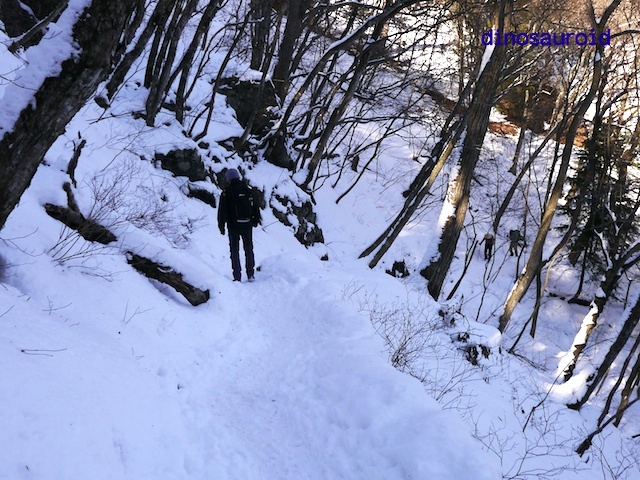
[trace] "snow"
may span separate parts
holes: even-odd
[[[34,101],[34,94],[48,76],[56,76],[61,70],[62,63],[77,52],[72,37],[72,29],[77,17],[90,4],[90,0],[70,0],[68,6],[62,13],[57,21],[49,25],[42,41],[37,45],[24,51],[19,60],[8,53],[8,48],[12,41],[2,32],[0,39],[3,62],[0,73],[3,82],[0,86],[0,135],[12,131],[13,126],[21,111]]]
[[[266,209],[263,227],[255,231],[255,247],[260,267],[255,284],[232,283],[226,237],[218,235],[214,210],[181,194],[185,180],[155,168],[153,163],[114,153],[131,146],[130,119],[107,118],[91,125],[86,122],[100,114],[91,103],[75,119],[68,132],[82,131],[91,157],[80,157],[76,195],[82,211],[89,212],[102,197],[91,190],[95,178],[111,178],[118,197],[131,206],[146,192],[161,191],[170,203],[169,218],[174,225],[184,225],[187,218],[200,218],[199,225],[177,249],[166,236],[120,222],[120,214],[106,214],[102,220],[118,233],[118,243],[96,250],[81,239],[72,245],[68,260],[58,261],[56,246],[69,234],[43,212],[42,203],[65,204],[66,198],[61,186],[74,137],[60,137],[3,230],[0,248],[0,361],[9,367],[0,372],[0,442],[5,446],[0,454],[0,471],[9,478],[50,479],[158,479],[423,478],[456,479],[468,477],[495,479],[501,474],[497,460],[472,437],[472,428],[454,411],[447,411],[426,393],[421,381],[397,371],[388,362],[387,349],[349,289],[357,283],[360,291],[378,292],[385,303],[407,294],[404,284],[342,254],[338,244],[331,246],[332,261],[320,262],[321,246],[305,250]],[[172,289],[142,276],[127,266],[124,251],[133,250],[184,273],[186,280],[211,292],[211,301],[194,308]],[[302,201],[308,200],[277,167],[261,162],[246,172],[250,181],[270,191]],[[191,144],[172,134],[172,125],[158,131],[136,124],[133,133],[138,154],[150,160],[154,145],[160,151]],[[339,207],[319,214],[339,226],[351,220],[347,210]],[[226,166],[239,166],[238,159],[230,157]],[[134,86],[126,101],[136,101]]]
[[[29,262],[5,271],[10,284],[0,290],[1,305],[0,336],[2,363],[13,367],[0,373],[2,442],[1,465],[10,478],[284,478],[463,478],[479,467],[477,478],[495,479],[499,474],[494,461],[470,438],[467,426],[453,412],[444,412],[436,402],[426,396],[419,381],[396,372],[387,362],[383,346],[364,317],[341,299],[345,278],[376,284],[379,274],[336,268],[300,252],[264,256],[256,283],[235,285],[216,272],[212,260],[205,257],[200,269],[208,277],[214,300],[195,309],[174,295],[164,296],[142,276],[126,270],[121,257],[107,257],[101,267],[119,272],[114,280],[91,276],[79,269],[61,269],[44,254],[31,258],[12,249],[6,259],[10,265]],[[268,250],[265,233],[256,237],[258,251]],[[53,228],[52,220],[38,219],[44,228]],[[12,215],[9,230],[17,228],[17,215]],[[216,252],[216,263],[227,255]]]
[[[556,468],[560,479],[601,480],[606,473],[627,469],[626,478],[640,478],[637,462],[637,411],[631,411],[625,424],[601,437],[588,459],[575,456],[574,448],[594,426],[602,403],[592,403],[576,413],[564,405],[578,394],[594,368],[585,361],[567,384],[557,385],[558,369],[588,309],[566,303],[578,284],[574,274],[560,266],[554,268],[547,288],[558,295],[544,298],[535,339],[525,334],[512,355],[507,354],[533,307],[534,294],[527,294],[504,335],[495,328],[496,318],[522,264],[520,259],[508,255],[507,231],[539,219],[539,191],[544,191],[550,154],[543,155],[523,184],[497,231],[494,257],[486,262],[477,248],[457,294],[450,302],[435,303],[427,294],[419,270],[437,249],[437,235],[450,210],[441,208],[448,182],[442,179],[377,268],[371,271],[358,255],[387,225],[403,204],[402,193],[421,165],[412,155],[433,132],[413,126],[384,145],[374,167],[337,205],[336,201],[358,176],[348,170],[335,188],[327,184],[314,193],[314,207],[327,244],[305,248],[293,238],[292,229],[278,222],[271,209],[287,212],[274,195],[300,203],[311,199],[297,188],[288,172],[263,161],[248,163],[216,142],[243,133],[223,95],[216,95],[214,120],[201,150],[205,164],[214,172],[240,167],[249,182],[273,199],[254,238],[258,269],[255,283],[232,283],[227,238],[217,233],[216,210],[183,194],[189,182],[156,167],[153,153],[195,147],[167,112],[162,112],[155,130],[128,114],[142,108],[146,93],[131,76],[106,113],[90,101],[48,153],[32,183],[0,234],[0,363],[0,479],[130,479],[134,480],[237,479],[447,479],[546,478]],[[83,213],[102,203],[91,188],[106,175],[127,180],[113,182],[120,206],[103,210],[102,220],[119,235],[116,244],[98,248],[72,235],[44,213],[43,203],[65,204],[66,167],[79,131],[88,142],[78,164],[76,197]],[[488,134],[485,142],[470,205],[469,219],[444,290],[447,295],[460,275],[469,244],[491,229],[492,216],[512,177],[498,165],[512,158],[516,140]],[[51,29],[59,34],[43,43],[49,58],[29,48],[29,65],[3,51],[3,76],[36,86],[74,51],[68,40],[71,17],[63,16]],[[212,294],[209,302],[194,308],[175,291],[134,271],[126,262],[125,252],[131,250],[183,272],[186,280]],[[7,131],[20,106],[31,102],[31,94],[12,84],[3,85],[0,127]],[[136,209],[164,206],[151,225],[120,221],[128,208]],[[622,314],[620,306],[608,306],[594,335],[594,345],[604,344],[613,334],[606,321]],[[393,369],[390,359],[406,336],[414,332],[404,363]],[[402,281],[383,272],[399,259],[406,260],[411,275]],[[257,75],[239,63],[231,69],[246,79]],[[371,123],[357,130],[363,138],[378,134]],[[193,103],[206,99],[211,87],[206,81]],[[199,186],[219,196],[219,187],[204,180]],[[73,11],[78,12],[88,1],[72,0]],[[474,366],[467,356],[481,348]],[[585,295],[597,294],[597,287],[585,286]],[[425,115],[437,128],[436,114]],[[456,174],[447,166],[442,177]],[[483,66],[492,53],[486,48]],[[529,147],[540,141],[531,135]],[[62,260],[60,246],[69,252]]]
[[[478,80],[484,70],[484,69],[491,59],[492,56],[495,48],[495,45],[491,44],[485,46],[482,58],[481,63],[477,77]]]

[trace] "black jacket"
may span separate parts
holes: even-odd
[[[258,203],[252,190],[247,186],[245,182],[239,179],[234,179],[223,191],[220,198],[220,203],[218,209],[218,225],[221,233],[224,233],[225,225],[228,225],[229,229],[235,229],[240,228],[236,218],[236,205],[240,192],[249,195],[253,200],[253,206],[251,214],[251,220],[250,224],[255,227],[261,223],[261,216]]]

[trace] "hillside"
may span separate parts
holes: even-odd
[[[438,302],[431,297],[421,272],[434,258],[447,217],[448,186],[460,167],[450,161],[400,235],[374,269],[360,255],[402,209],[412,181],[430,160],[428,154],[451,110],[438,105],[432,89],[421,104],[418,122],[413,111],[385,123],[412,98],[411,81],[388,97],[356,95],[345,116],[372,115],[354,126],[348,141],[332,143],[308,189],[303,187],[309,170],[280,167],[254,131],[245,146],[237,147],[246,131],[246,85],[256,85],[262,77],[244,58],[220,47],[205,54],[186,109],[188,120],[211,105],[213,114],[206,133],[197,139],[176,117],[176,89],[171,89],[151,126],[144,114],[150,90],[144,86],[148,48],[111,99],[105,81],[67,125],[46,154],[30,184],[0,232],[0,443],[0,479],[262,480],[325,479],[640,479],[639,410],[630,408],[618,428],[606,428],[583,457],[574,450],[594,430],[606,398],[597,395],[578,412],[568,408],[596,368],[597,346],[612,341],[639,292],[631,280],[626,295],[607,305],[583,369],[566,384],[559,381],[572,341],[590,307],[568,302],[581,278],[563,255],[544,278],[546,293],[539,306],[535,338],[524,333],[537,298],[531,287],[504,333],[497,328],[500,312],[522,268],[536,233],[522,229],[527,241],[518,256],[509,255],[508,230],[537,225],[554,160],[554,145],[547,145],[514,196],[497,230],[494,256],[485,261],[481,239],[491,228],[500,202],[515,176],[507,170],[517,146],[519,128],[495,129],[507,119],[493,108],[473,179],[468,215]],[[217,213],[225,171],[235,167],[260,194],[263,223],[254,230],[256,282],[232,282],[228,237],[218,232]],[[12,40],[2,32],[2,127],[6,131],[19,106],[32,100],[21,75],[34,84],[55,72],[55,55],[67,54],[64,34],[70,26],[61,21],[51,27],[53,41],[14,55],[7,50]],[[133,267],[134,254],[153,261],[161,272],[180,273],[182,280],[209,299],[196,305],[163,281],[148,278]],[[50,213],[66,207],[108,229],[115,239],[105,244],[87,240]],[[558,214],[546,240],[546,254],[561,240],[570,216]],[[442,81],[453,55],[448,50],[433,59],[443,77],[434,85],[450,96],[455,85]],[[227,3],[209,27],[213,39],[230,22],[235,6]],[[376,149],[369,162],[355,166],[352,147],[371,141]],[[224,84],[207,104],[220,65],[227,61]],[[525,139],[529,153],[542,143],[545,135],[528,132]],[[310,48],[299,69],[310,71],[320,54]],[[402,77],[400,67],[379,74],[389,85]],[[408,276],[388,275],[396,260],[405,262]],[[595,295],[599,286],[595,278],[582,289],[585,298]],[[617,362],[604,384],[611,387],[621,366]],[[314,46],[331,48],[335,39],[323,38]],[[351,57],[334,62],[346,71]],[[286,108],[270,107],[267,111],[281,116]],[[462,145],[455,145],[453,158],[461,156]],[[88,2],[76,0],[72,6],[78,10]]]

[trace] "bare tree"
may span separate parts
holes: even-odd
[[[445,209],[451,212],[445,221],[438,247],[438,254],[421,273],[427,280],[429,292],[434,299],[438,299],[455,253],[468,208],[471,182],[488,126],[490,113],[494,103],[494,99],[506,60],[507,48],[503,45],[494,47],[491,53],[488,46],[486,52],[491,54],[479,77],[469,108],[469,118],[457,172],[449,184]],[[496,7],[493,17],[493,27],[508,32],[513,2],[502,0]]]
[[[287,21],[278,53],[278,59],[274,69],[272,79],[274,83],[277,95],[283,100],[289,89],[289,84],[292,65],[292,61],[294,57],[296,43],[301,35],[305,24],[305,13],[307,9],[311,4],[311,0],[288,0]]]
[[[148,126],[153,126],[157,115],[168,90],[171,85],[170,81],[174,66],[174,62],[178,44],[182,34],[198,4],[198,0],[181,0],[174,8],[172,17],[165,29],[157,29],[154,37],[152,50],[153,54],[148,60],[145,81],[145,86],[149,87],[149,92],[146,103],[146,122]]]
[[[174,0],[158,0],[148,21],[132,49],[126,53],[117,66],[107,85],[107,93],[109,98],[113,97],[117,89],[122,83],[125,77],[134,63],[141,55],[156,30],[163,27],[171,10]]]
[[[557,208],[558,203],[562,195],[571,157],[574,141],[579,127],[587,110],[591,105],[598,92],[603,72],[603,58],[605,53],[603,45],[597,44],[595,48],[590,88],[580,103],[577,111],[573,117],[566,134],[565,143],[554,185],[549,198],[546,204],[541,223],[524,270],[511,291],[505,303],[504,309],[499,320],[499,331],[505,331],[512,314],[520,300],[522,299],[542,265],[543,261],[542,255],[544,244]],[[605,31],[608,21],[622,0],[612,0],[598,20],[592,4],[589,11],[592,27],[598,36]]]
[[[135,17],[137,2],[123,2],[115,0],[93,1],[82,10],[73,28],[73,38],[80,52],[61,63],[60,74],[45,79],[34,93],[33,100],[20,113],[11,130],[5,132],[0,141],[0,228],[4,225],[9,215],[28,186],[45,154],[57,137],[63,133],[66,125],[95,91],[99,84],[105,80],[118,59],[117,52],[122,51],[121,44],[123,34]],[[44,47],[47,40],[43,39],[40,45]],[[25,66],[27,75],[30,67]],[[5,97],[4,101],[14,101]]]

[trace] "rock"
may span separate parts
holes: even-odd
[[[162,168],[171,172],[177,176],[185,176],[192,182],[206,180],[209,176],[209,172],[196,149],[184,149],[182,150],[173,150],[165,154],[156,153],[155,158],[156,162],[159,162]]]
[[[215,209],[217,205],[216,199],[214,194],[206,190],[191,186],[189,186],[187,196],[193,198],[195,198],[209,205]]]
[[[397,278],[405,278],[409,276],[409,272],[403,259],[402,261],[394,261],[391,270],[386,270],[386,273]]]
[[[260,137],[264,136],[277,119],[271,108],[278,105],[278,99],[273,86],[270,82],[265,82],[264,89],[260,95],[260,82],[254,81],[241,80],[235,77],[221,80],[219,92],[227,97],[227,103],[236,113],[236,118],[242,127],[246,128],[249,123],[254,112],[256,112],[251,129],[251,134]]]
[[[324,243],[324,237],[321,228],[316,224],[317,218],[310,201],[303,202],[299,205],[295,204],[291,199],[282,196],[276,195],[274,200],[281,204],[282,208],[272,208],[275,217],[287,226],[293,227],[295,230],[294,237],[301,243],[306,246],[311,246],[317,243]],[[297,226],[291,221],[291,217],[295,217]]]

